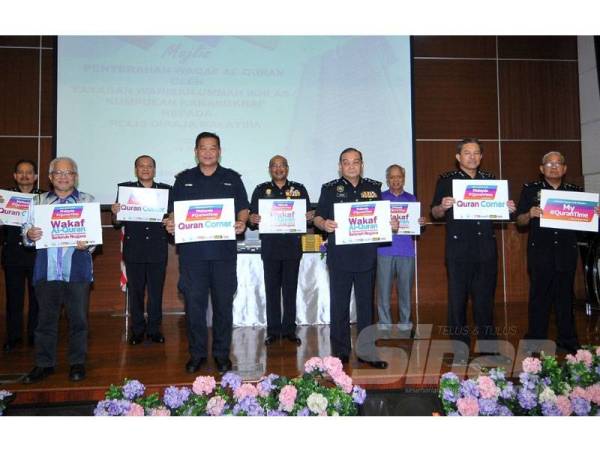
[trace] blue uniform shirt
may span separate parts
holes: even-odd
[[[173,189],[169,210],[173,212],[173,201],[233,198],[236,216],[242,210],[249,208],[246,190],[239,174],[232,170],[219,165],[214,173],[209,176],[204,175],[198,166],[181,172],[177,177]],[[215,241],[186,243],[177,245],[180,258],[180,263],[189,264],[196,262],[210,260],[224,260],[237,259],[237,243],[234,239],[229,241]]]

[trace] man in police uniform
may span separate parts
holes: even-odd
[[[473,333],[480,339],[496,339],[493,316],[495,288],[497,280],[497,250],[494,226],[492,220],[455,220],[453,214],[452,180],[489,179],[495,178],[492,174],[479,169],[483,154],[483,148],[476,138],[467,138],[458,143],[456,157],[460,169],[442,174],[438,180],[431,208],[432,216],[436,219],[446,219],[446,261],[448,280],[448,329],[450,338],[470,345],[470,332],[467,326],[466,313],[468,297],[471,296],[475,329]],[[467,357],[457,346],[458,362],[467,363]],[[510,199],[507,204],[510,213],[515,212],[515,203]]]
[[[302,344],[296,333],[296,295],[300,262],[302,256],[301,239],[301,234],[273,234],[261,233],[261,257],[263,262],[267,311],[267,336],[265,340],[265,345],[269,345],[282,337],[298,345]],[[306,188],[302,184],[288,180],[289,165],[286,158],[277,154],[269,161],[269,172],[272,180],[256,186],[251,199],[249,222],[253,228],[260,227],[260,218],[258,206],[259,199],[306,199],[306,217],[309,222],[314,218],[314,211],[310,211],[310,201]],[[283,319],[281,308],[281,299],[283,295]]]
[[[328,239],[327,261],[330,281],[330,337],[332,354],[340,359],[344,363],[348,363],[351,350],[350,315],[351,286],[354,286],[357,314],[358,333],[373,323],[373,307],[374,285],[378,244],[357,244],[337,246],[334,233],[337,225],[334,219],[334,203],[359,202],[381,200],[381,183],[361,176],[363,167],[362,153],[354,148],[347,148],[340,154],[339,165],[341,177],[323,184],[314,220],[315,226],[329,234]],[[360,362],[367,363],[376,368],[383,369],[387,368],[387,362],[379,360],[365,361],[359,358]],[[397,230],[397,218],[395,222]]]
[[[168,235],[165,230],[164,222],[139,222],[129,221],[125,223],[123,247],[123,259],[125,263],[127,279],[127,292],[132,320],[132,329],[128,344],[137,345],[144,341],[144,332],[153,343],[164,343],[165,339],[160,329],[162,318],[162,300],[168,253]],[[142,155],[135,160],[134,165],[137,181],[121,183],[117,186],[168,190],[170,195],[171,185],[155,182],[156,168],[155,160],[151,156]],[[113,222],[117,227],[123,225],[115,219],[122,206],[118,203],[112,204]],[[146,287],[148,291],[147,318],[147,325],[144,317],[144,302]]]
[[[573,354],[579,347],[572,308],[573,302],[573,287],[578,255],[576,231],[552,228],[540,227],[540,219],[542,212],[540,205],[540,190],[582,191],[582,187],[562,181],[567,169],[564,156],[558,152],[552,151],[542,157],[542,163],[539,167],[542,176],[541,180],[528,183],[523,186],[517,210],[517,224],[523,227],[529,225],[528,250],[528,269],[530,277],[530,288],[528,310],[528,330],[525,339],[547,339],[550,311],[554,305],[558,333],[556,345]]]
[[[23,316],[24,308],[25,288],[27,284],[29,302],[28,307],[27,333],[29,346],[33,344],[35,330],[38,318],[38,304],[32,284],[34,263],[36,254],[34,248],[24,246],[22,240],[22,228],[17,226],[3,226],[2,257],[2,264],[5,274],[6,304],[6,319],[7,339],[3,348],[5,352],[9,352],[22,342]],[[21,160],[16,163],[13,176],[16,184],[11,191],[33,194],[40,194],[44,192],[34,187],[38,178],[36,164],[29,160]]]
[[[190,359],[186,365],[186,370],[190,373],[196,372],[207,360],[207,330],[206,315],[209,293],[213,307],[212,352],[218,371],[222,373],[231,370],[232,364],[229,357],[232,336],[233,316],[233,298],[237,289],[237,275],[236,271],[237,245],[235,240],[195,242],[178,245],[180,274],[179,287],[185,297],[187,330],[189,343]],[[199,166],[181,172],[177,177],[173,189],[172,201],[203,199],[234,198],[236,216],[235,229],[236,235],[245,232],[249,206],[246,191],[240,176],[237,172],[221,166],[219,162],[221,151],[219,135],[204,131],[197,136],[195,146],[195,154]],[[167,230],[174,235],[175,227],[172,215],[167,222]]]

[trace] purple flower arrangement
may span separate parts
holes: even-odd
[[[555,357],[542,354],[540,358],[528,357],[523,360],[521,373],[518,378],[518,385],[506,380],[503,369],[484,370],[474,379],[460,380],[453,372],[446,373],[441,378],[439,386],[439,395],[446,415],[473,416],[504,416],[508,415],[523,416],[593,416],[600,415],[600,347],[579,349],[575,355],[567,355],[564,364],[559,365]]]
[[[353,385],[352,380],[344,371],[340,360],[334,357],[316,358],[310,359],[306,362],[302,376],[292,379],[274,374],[264,376],[255,383],[249,383],[233,372],[225,373],[219,383],[211,376],[198,376],[190,387],[181,387],[171,386],[165,389],[161,400],[157,393],[144,397],[145,389],[143,384],[136,380],[126,380],[123,386],[111,385],[106,394],[106,398],[97,404],[94,415],[103,416],[163,415],[184,416],[341,416],[357,415],[359,406],[365,401],[366,391],[359,386]]]

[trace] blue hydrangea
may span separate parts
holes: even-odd
[[[522,372],[519,376],[519,379],[523,388],[527,390],[531,390],[535,389],[537,385],[539,380],[537,375],[533,375],[526,372]]]
[[[246,397],[236,404],[233,409],[233,415],[239,415],[243,412],[250,416],[265,416],[265,411],[260,405],[255,397]]]
[[[4,399],[9,397],[13,395],[12,393],[6,390],[0,390],[0,401],[3,401]]]
[[[600,376],[600,365],[598,365],[595,369],[596,374],[599,376]]]
[[[504,386],[499,394],[501,398],[506,400],[513,399],[515,395],[515,393],[514,386],[512,382],[507,382],[506,386]]]
[[[509,408],[507,406],[503,405],[499,405],[497,408],[496,413],[497,416],[513,416],[513,414]]]
[[[103,400],[99,402],[94,410],[93,414],[96,416],[122,416],[126,414],[129,410],[131,406],[131,402],[127,400],[118,400],[114,399],[112,400]]]
[[[527,410],[531,410],[537,406],[537,400],[536,396],[534,392],[528,389],[521,389],[518,393],[517,398],[520,405],[523,409]]]
[[[352,398],[355,404],[362,405],[364,402],[366,397],[366,393],[365,389],[364,389],[359,386],[354,386],[353,389],[352,394]]]
[[[309,408],[306,407],[298,411],[297,416],[310,416],[310,412]]]
[[[166,406],[171,409],[177,409],[181,407],[189,398],[191,394],[191,390],[186,387],[180,389],[174,386],[169,386],[171,387],[166,388],[164,394],[163,401]]]
[[[460,391],[460,395],[464,397],[472,396],[473,397],[479,397],[479,389],[477,384],[475,380],[469,379],[470,380],[466,380],[461,383]]]
[[[442,392],[442,396],[443,400],[450,402],[455,403],[458,399],[456,395],[453,390],[448,388],[444,388]]]
[[[571,406],[574,412],[578,416],[586,416],[590,414],[591,408],[590,402],[585,399],[581,397],[576,397],[571,400]]]
[[[541,406],[542,415],[545,416],[561,416],[561,412],[557,405],[555,403],[551,402],[543,402]]]
[[[242,382],[243,381],[241,377],[233,372],[226,372],[228,373],[224,374],[221,380],[221,385],[223,388],[230,387],[234,392],[237,388],[241,386]]]
[[[270,410],[269,412],[268,410],[267,416],[287,416],[288,414],[283,411],[275,410]]]
[[[274,374],[270,374],[261,381],[258,383],[262,392],[269,393],[273,390],[274,386],[273,383],[277,378],[278,380],[279,376]]]
[[[441,381],[449,380],[450,381],[459,381],[457,375],[452,372],[448,372],[444,374],[443,374],[441,378]]]
[[[495,415],[498,405],[496,400],[492,399],[479,399],[478,401],[479,407],[479,411],[480,415],[486,416],[490,416]]]
[[[503,370],[499,370],[495,368],[494,368],[489,371],[489,375],[491,379],[497,382],[498,381],[504,381],[505,379],[505,374]]]
[[[143,396],[145,390],[145,386],[137,380],[130,380],[123,386],[122,391],[125,398],[129,400],[133,400],[139,397]]]

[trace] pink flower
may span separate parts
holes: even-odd
[[[528,357],[523,360],[522,365],[523,371],[528,373],[535,374],[539,373],[542,369],[542,365],[540,359],[531,357]]]
[[[155,408],[150,411],[150,415],[153,416],[170,416],[171,414],[170,410],[166,408],[161,406],[162,407]]]
[[[600,383],[597,383],[593,385],[586,388],[586,390],[588,394],[588,398],[589,400],[597,405],[600,405]]]
[[[577,362],[576,358],[572,355],[571,354],[567,354],[565,358],[568,363],[575,363]]]
[[[195,379],[192,388],[193,392],[198,395],[208,395],[213,392],[216,386],[216,382],[214,378],[210,376],[200,376]]]
[[[258,391],[256,387],[249,383],[243,384],[234,391],[234,397],[239,401],[240,401],[247,397],[255,397],[258,395]]]
[[[586,367],[591,367],[593,358],[591,351],[581,349],[576,352],[575,358],[578,362],[582,362],[584,363]]]
[[[206,412],[211,416],[220,416],[225,408],[226,402],[222,397],[218,396],[213,396],[215,397],[210,398],[207,404],[206,408]]]
[[[339,373],[337,373],[333,378],[334,383],[338,386],[346,393],[351,393],[353,389],[353,382],[351,378],[346,374],[343,372]]]
[[[457,404],[459,414],[463,416],[478,416],[479,412],[479,407],[477,399],[473,397],[466,397],[458,399]]]
[[[323,358],[323,364],[324,368],[329,375],[334,378],[336,374],[343,373],[343,366],[341,360],[338,358],[330,356],[326,356],[328,357]]]
[[[580,397],[586,400],[591,401],[590,394],[587,390],[583,388],[578,386],[573,389],[569,395],[569,397],[574,398]]]
[[[570,401],[567,396],[563,395],[558,395],[560,396],[557,396],[556,404],[561,413],[561,415],[566,416],[570,416],[572,412],[571,402]]]
[[[597,348],[596,346],[595,352],[596,356],[600,356],[600,346],[598,346]]]
[[[494,381],[488,376],[480,376],[477,381],[481,397],[485,399],[497,398],[500,392],[500,390],[496,385]]]
[[[322,371],[326,370],[324,369],[323,360],[319,357],[312,357],[305,363],[304,368],[305,373],[311,373],[316,370]]]
[[[291,385],[287,385],[282,388],[278,398],[280,403],[280,409],[287,412],[291,412],[294,406],[295,401],[297,394],[297,389]]]
[[[144,408],[140,405],[136,403],[131,403],[129,410],[126,415],[129,416],[143,416],[145,415]]]

